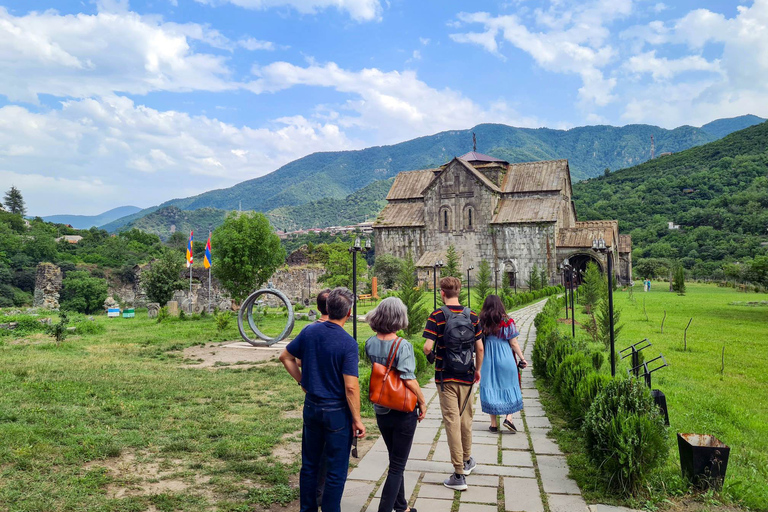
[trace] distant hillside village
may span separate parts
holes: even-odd
[[[303,229],[287,232],[279,230],[276,230],[276,234],[282,239],[286,239],[292,236],[305,235],[312,233],[327,233],[331,235],[339,235],[355,233],[360,233],[364,235],[369,235],[373,233],[374,222],[362,222],[357,224],[345,226],[333,226],[322,228],[313,228]]]

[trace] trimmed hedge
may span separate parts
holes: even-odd
[[[638,491],[649,474],[663,462],[668,454],[666,428],[658,409],[645,385],[636,379],[614,378],[600,371],[606,357],[600,352],[591,352],[581,343],[561,334],[556,326],[560,311],[559,301],[549,301],[534,321],[538,333],[532,356],[535,375],[545,380],[549,388],[560,400],[576,425],[583,423],[581,428],[589,458],[595,469],[603,478],[607,487],[626,494],[633,494]]]

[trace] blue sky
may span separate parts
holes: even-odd
[[[750,113],[768,118],[768,0],[721,1],[591,0],[428,1],[369,0],[0,0],[0,165],[0,187],[19,186],[33,215],[64,213],[94,214],[124,204],[147,206],[258,177],[310,152],[364,148],[490,121],[529,127],[568,128],[581,125],[647,123],[668,128]]]

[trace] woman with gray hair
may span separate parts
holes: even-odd
[[[408,326],[407,308],[399,298],[391,297],[383,299],[380,304],[366,316],[366,321],[376,334],[367,340],[365,346],[366,353],[371,362],[387,365],[389,353],[395,343],[401,340],[392,366],[400,372],[400,377],[404,383],[417,397],[417,408],[410,412],[402,412],[390,409],[374,404],[378,425],[389,453],[389,468],[387,478],[382,491],[378,512],[405,511],[416,512],[416,509],[409,509],[406,501],[403,474],[409,455],[417,423],[423,419],[426,412],[426,404],[423,394],[416,378],[416,363],[413,346],[406,340],[399,338],[396,333]]]

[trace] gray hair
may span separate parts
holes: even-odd
[[[344,287],[339,287],[332,290],[328,295],[326,304],[328,313],[329,319],[334,320],[342,320],[348,316],[354,301],[354,295],[350,290]]]
[[[408,312],[406,306],[400,298],[394,297],[389,297],[382,300],[378,306],[366,315],[366,321],[374,332],[385,334],[394,333],[408,327]]]

